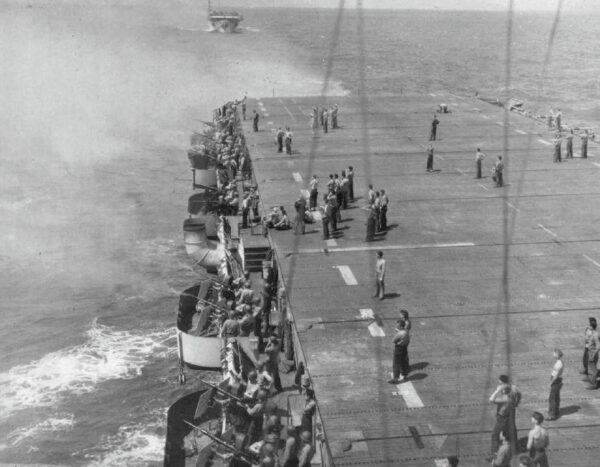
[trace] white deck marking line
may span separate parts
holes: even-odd
[[[294,172],[293,175],[294,180],[299,183],[300,183],[304,180],[299,172]]]
[[[549,234],[556,238],[557,236],[556,234],[541,224],[538,224],[538,226]]]
[[[466,176],[466,173],[460,169],[456,168],[455,170],[464,176]]]
[[[373,337],[385,337],[385,333],[383,329],[380,325],[375,322],[372,322],[368,327],[368,329],[370,333]]]
[[[397,393],[398,395],[402,396],[408,408],[423,408],[424,404],[418,395],[411,381],[407,381],[409,382],[404,382],[397,385],[396,386],[398,390]]]
[[[294,116],[290,110],[285,106],[284,107],[284,108],[286,111],[290,116],[294,122],[297,122],[296,118]]]
[[[490,117],[486,115],[482,115],[484,114],[480,115],[483,117],[481,118],[487,119],[491,118]]]
[[[502,122],[497,121],[495,122],[497,125],[504,126],[504,123]]]
[[[322,216],[320,211],[313,211],[312,213],[313,217],[316,221],[320,221],[322,220]]]
[[[489,191],[489,188],[484,185],[480,183],[478,183],[478,185],[487,191]]]
[[[343,280],[345,281],[346,285],[358,285],[358,283],[354,275],[349,267],[350,266],[343,265],[339,265],[341,266],[333,266],[333,268],[337,268],[342,276]]]
[[[583,253],[583,257],[593,264],[597,267],[600,268],[600,263],[597,262],[588,256],[584,254]]]
[[[429,93],[430,96],[435,97],[436,97],[436,94],[432,93]]]
[[[263,112],[263,116],[265,117],[269,117],[271,115],[269,113],[265,112]]]
[[[515,130],[515,131],[520,134],[525,135],[529,134],[528,133],[522,130],[518,129]]]
[[[475,246],[475,243],[471,242],[459,242],[455,243],[422,244],[410,245],[386,245],[376,246],[354,247],[342,247],[329,249],[328,252],[353,252],[366,251],[389,250],[417,249],[426,248],[435,248],[458,247],[468,247]],[[322,249],[306,249],[298,251],[301,253],[319,253],[323,251]]]
[[[439,155],[435,155],[435,157],[436,157],[440,160],[446,161],[445,160],[445,158],[443,156]]]
[[[337,247],[338,245],[335,239],[327,239],[326,242],[327,246],[330,247]]]
[[[600,167],[600,163],[594,163],[592,164],[598,167]]]
[[[259,101],[258,104],[260,106],[264,106],[263,102]]]
[[[448,438],[448,436],[444,434],[446,430],[443,430],[431,424],[428,424],[428,426],[432,435],[434,435],[434,444],[435,442],[437,449],[441,449],[445,442]]]
[[[436,467],[451,467],[447,458],[443,459],[441,458],[439,459],[434,459],[434,460]]]
[[[459,104],[455,102],[452,102],[451,105],[458,106]]]
[[[538,139],[538,141],[546,145],[552,145],[552,143],[543,139],[539,138],[541,139]]]
[[[520,210],[510,203],[507,202],[507,204],[506,202],[507,206],[513,209],[518,212],[520,212]]]
[[[366,309],[359,309],[361,319],[374,319],[375,317],[372,309],[368,308]]]
[[[476,111],[480,112],[479,111],[481,110],[479,108],[475,108],[474,106],[473,110]]]
[[[268,125],[272,125],[275,123],[272,121],[268,121],[268,123],[267,121]]]

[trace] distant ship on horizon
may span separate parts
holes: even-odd
[[[227,32],[235,32],[239,24],[243,20],[243,16],[236,11],[222,11],[213,10],[211,0],[208,0],[208,19],[213,29],[218,31]]]

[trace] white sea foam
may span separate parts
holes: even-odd
[[[124,465],[130,467],[145,466],[150,462],[160,462],[164,456],[165,438],[164,431],[167,415],[167,409],[155,409],[150,415],[148,421],[125,424],[120,427],[117,434],[105,437],[100,444],[84,455],[90,460],[88,467],[98,467]]]
[[[43,433],[53,433],[61,431],[71,431],[74,424],[74,414],[66,413],[68,414],[56,414],[55,416],[34,424],[14,430],[7,435],[6,439],[12,446],[16,446],[26,439],[36,437]]]
[[[0,375],[0,412],[4,418],[19,410],[32,407],[53,406],[64,397],[68,395],[89,393],[101,382],[113,379],[129,379],[140,375],[143,367],[152,359],[166,358],[169,353],[169,347],[174,345],[174,328],[153,332],[140,332],[120,330],[99,324],[95,319],[87,333],[87,340],[82,344],[47,354],[39,360],[27,364],[14,367]]]

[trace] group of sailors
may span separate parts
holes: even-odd
[[[277,286],[272,269],[265,267],[263,271],[263,282],[259,296],[253,291],[248,272],[238,279],[227,279],[218,292],[214,305],[221,313],[226,312],[226,317],[221,320],[221,336],[227,342],[222,371],[227,384],[225,392],[229,397],[228,406],[228,418],[234,429],[233,441],[236,452],[250,454],[254,462],[248,462],[248,455],[235,456],[230,465],[241,467],[255,466],[264,467],[308,467],[314,454],[313,439],[313,419],[316,409],[315,395],[307,375],[302,377],[301,391],[304,397],[304,409],[301,424],[283,430],[276,403],[270,398],[283,391],[279,370],[281,351],[281,326],[271,322],[269,317],[277,302],[284,298],[283,291],[275,292]],[[258,338],[259,360],[253,361],[244,358],[237,338],[253,334]]]
[[[339,108],[337,104],[332,104],[329,108],[324,105],[319,105],[315,106],[309,115],[310,119],[310,126],[314,131],[321,127],[324,133],[328,133],[329,129],[338,129],[338,112]]]

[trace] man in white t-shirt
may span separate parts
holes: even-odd
[[[563,352],[559,349],[554,349],[554,356],[556,360],[552,370],[551,377],[549,401],[549,411],[546,420],[550,421],[555,420],[559,417],[560,397],[560,392],[562,385],[562,377],[564,366],[562,360]]]

